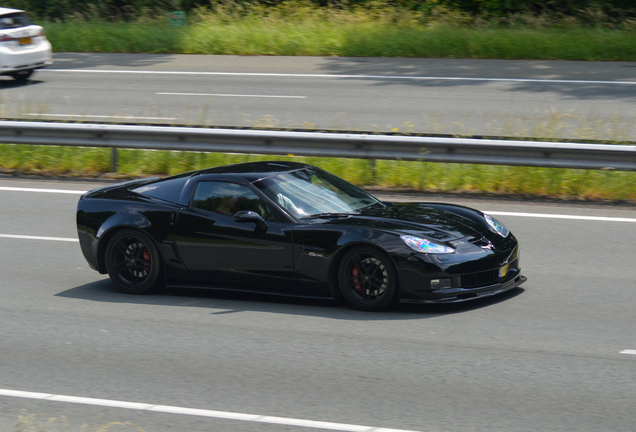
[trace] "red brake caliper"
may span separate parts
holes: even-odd
[[[148,249],[146,248],[145,248],[142,255],[143,256],[144,264],[144,270],[147,272],[149,272],[151,265],[151,257]]]
[[[354,267],[352,272],[353,276],[353,280],[354,286],[357,291],[362,293],[363,288],[361,286],[359,277],[360,273],[358,267]]]

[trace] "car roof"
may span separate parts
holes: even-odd
[[[310,165],[295,162],[277,161],[268,161],[266,162],[253,162],[229,165],[216,167],[199,171],[198,174],[227,174],[245,179],[250,182],[273,176],[281,173],[293,171],[305,168],[314,168]]]
[[[0,7],[0,15],[2,15],[14,13],[24,12],[23,10],[7,8]]]

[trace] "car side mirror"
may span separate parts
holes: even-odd
[[[252,222],[256,224],[256,227],[260,230],[265,231],[270,227],[265,221],[258,213],[251,211],[240,211],[235,213],[233,217],[235,222],[242,223]]]

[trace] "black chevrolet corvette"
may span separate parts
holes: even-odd
[[[395,301],[422,303],[458,302],[499,293],[515,288],[527,279],[520,274],[518,241],[502,223],[479,211],[458,205],[435,203],[404,204],[383,202],[343,180],[316,167],[291,162],[259,162],[212,168],[161,179],[153,178],[131,181],[90,191],[81,197],[78,204],[77,223],[81,249],[90,266],[103,274],[107,273],[118,288],[127,293],[145,293],[159,286],[213,288],[309,297],[332,298],[344,297],[355,309],[381,310]]]

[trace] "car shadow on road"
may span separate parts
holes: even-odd
[[[511,300],[524,292],[523,288],[517,288],[499,295],[455,304],[397,304],[386,311],[373,313],[354,310],[342,300],[285,297],[267,294],[238,292],[232,291],[197,289],[165,289],[157,293],[145,295],[131,295],[118,292],[109,279],[105,279],[86,284],[58,293],[55,297],[60,297],[99,302],[186,307],[207,308],[211,310],[210,315],[232,314],[246,312],[258,312],[319,317],[340,320],[370,321],[419,319],[434,318],[452,314],[465,313]]]
[[[0,78],[0,89],[8,89],[19,88],[34,85],[41,84],[45,82],[44,80],[31,79],[23,81],[19,81],[9,77]]]

